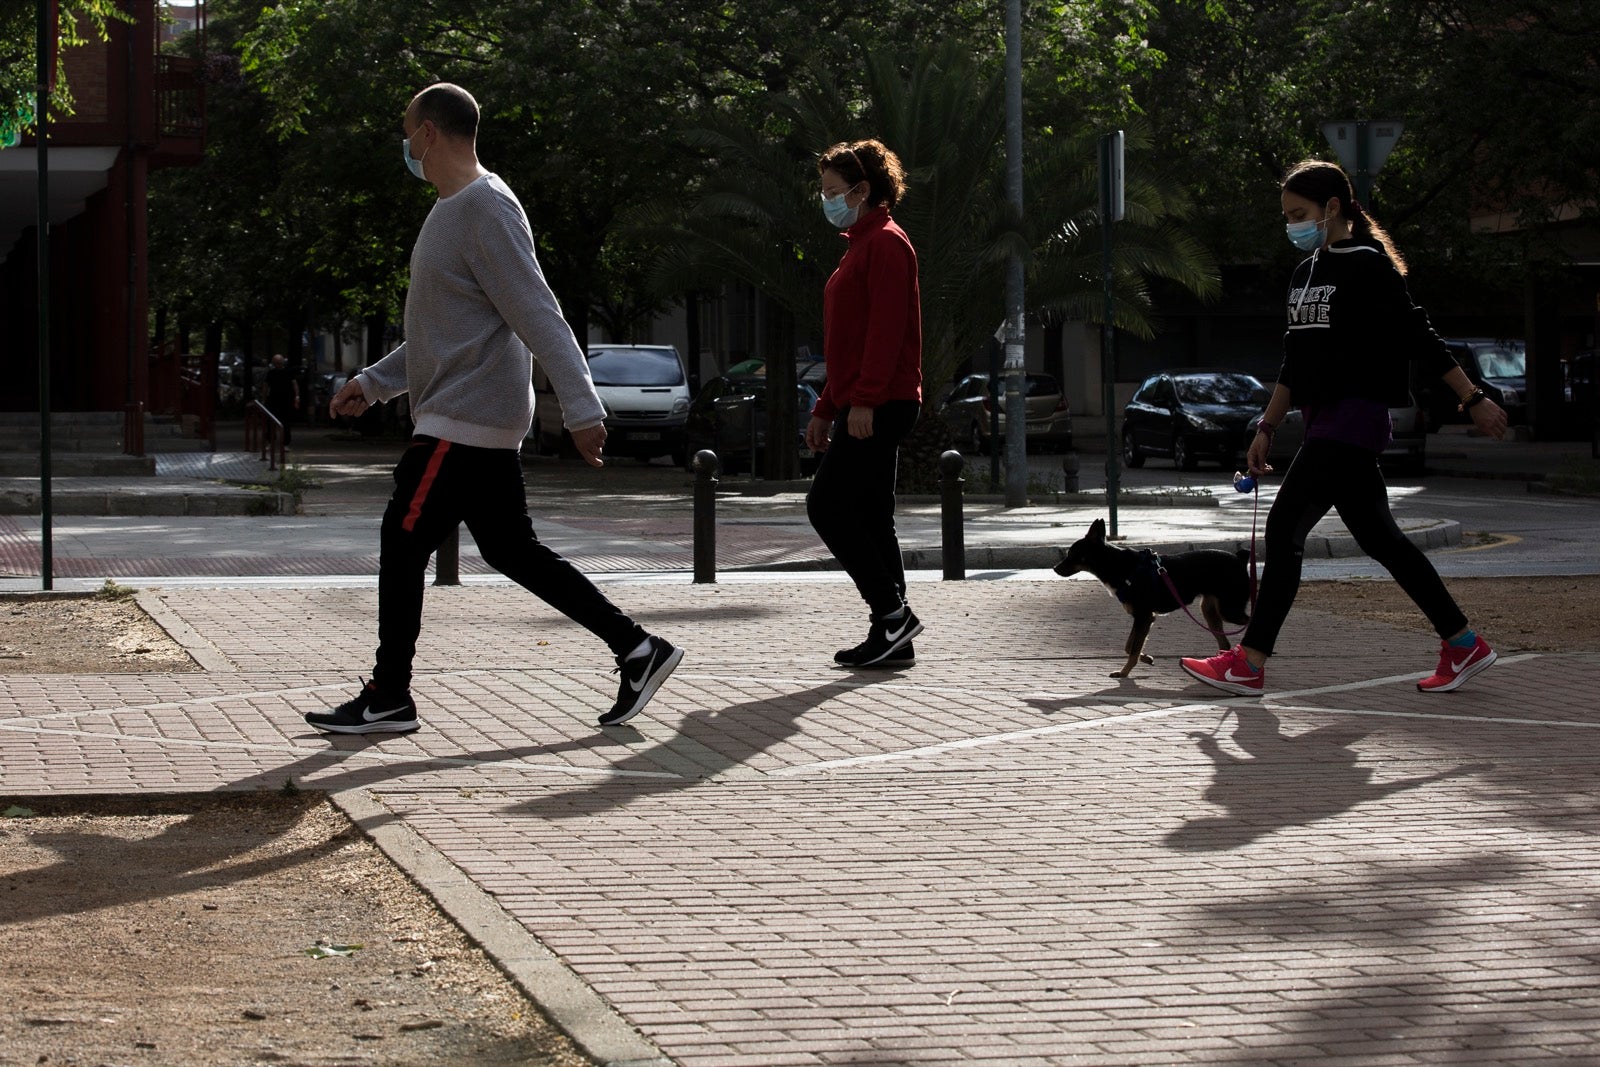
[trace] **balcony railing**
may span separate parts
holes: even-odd
[[[198,76],[200,62],[189,57],[158,53],[156,57],[155,88],[158,131],[160,136],[176,138],[202,138],[205,130],[203,90]]]

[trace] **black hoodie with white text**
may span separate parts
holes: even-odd
[[[1296,407],[1318,407],[1349,396],[1372,399],[1391,407],[1407,404],[1411,363],[1419,363],[1429,377],[1441,376],[1456,365],[1422,308],[1413,303],[1403,278],[1379,243],[1370,239],[1352,237],[1317,250],[1293,271],[1288,294],[1288,322],[1278,383],[1288,388]]]

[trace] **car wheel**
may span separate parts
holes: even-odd
[[[1176,468],[1185,471],[1191,471],[1197,468],[1197,461],[1191,452],[1185,436],[1180,434],[1174,438],[1172,446],[1172,456]]]
[[[1143,467],[1145,461],[1145,457],[1135,444],[1134,435],[1131,429],[1124,429],[1122,437],[1122,444],[1123,462],[1126,467],[1135,469]]]

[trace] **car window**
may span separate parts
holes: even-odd
[[[685,380],[682,366],[673,351],[665,349],[617,349],[596,348],[589,350],[588,359],[591,375],[596,385],[615,386],[673,386],[683,384]]]
[[[1030,374],[1026,377],[1025,396],[1032,397],[1054,395],[1061,393],[1059,385],[1053,376],[1041,374]]]
[[[1144,401],[1154,406],[1171,406],[1175,399],[1171,382],[1165,378],[1152,379]]]
[[[1265,404],[1270,398],[1270,392],[1253,376],[1242,374],[1219,374],[1199,376],[1188,376],[1177,379],[1177,393],[1184,403],[1221,405],[1234,404]]]
[[[1524,344],[1507,342],[1491,344],[1473,344],[1471,350],[1483,377],[1523,377],[1526,373],[1526,349]]]

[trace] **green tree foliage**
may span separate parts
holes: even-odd
[[[37,79],[37,22],[39,7],[35,0],[0,0],[0,126],[9,125],[18,132],[30,132],[35,124]],[[116,0],[59,0],[56,31],[59,51],[107,38],[112,21],[129,21]],[[58,67],[56,84],[51,101],[52,118],[72,114],[73,103],[70,86]]]
[[[1134,95],[1151,122],[1157,151],[1183,165],[1197,206],[1197,231],[1225,260],[1290,259],[1277,210],[1278,182],[1287,167],[1304,157],[1335,158],[1319,127],[1336,119],[1403,119],[1407,129],[1379,176],[1373,199],[1378,213],[1413,259],[1446,268],[1457,277],[1492,273],[1503,283],[1509,249],[1471,234],[1469,220],[1486,210],[1505,210],[1529,224],[1547,220],[1558,205],[1596,205],[1599,179],[1600,6],[1583,0],[1244,0],[1157,0],[1159,15],[1151,24],[1152,46],[1166,57],[1163,66],[1136,85]],[[1545,235],[1530,229],[1521,238],[1539,244]]]

